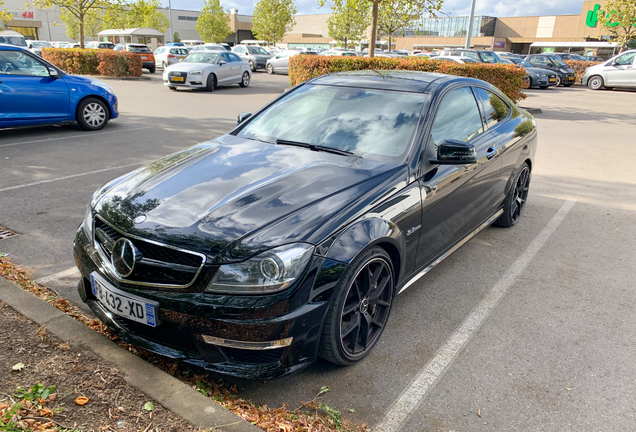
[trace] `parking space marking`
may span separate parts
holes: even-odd
[[[80,138],[81,137],[85,138],[89,136],[97,136],[107,134],[119,133],[123,132],[140,130],[153,128],[156,126],[147,126],[145,127],[133,128],[121,130],[110,131],[102,132],[98,132],[88,135],[84,133],[80,134],[61,137],[36,140],[23,142],[3,144],[0,144],[0,147],[4,147],[35,143],[66,139]]]
[[[72,268],[68,269],[36,280],[37,284],[44,285],[53,281],[66,277],[72,277],[76,276],[79,277],[80,273],[76,266]]]
[[[373,430],[379,432],[395,432],[400,430],[441,376],[502,298],[523,272],[559,226],[576,202],[576,199],[569,199],[561,207],[549,222],[512,265],[473,311],[469,315],[461,325],[446,341],[424,368],[413,380],[392,406],[378,425]]]
[[[84,173],[80,173],[68,176],[45,180],[37,182],[30,183],[8,187],[0,188],[0,192],[18,189],[26,187],[60,181],[78,177],[110,171],[125,168],[141,165],[148,162],[136,162],[138,163],[129,164],[115,167],[111,167]]]

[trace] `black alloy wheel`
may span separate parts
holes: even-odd
[[[387,323],[395,293],[395,280],[390,258],[384,249],[374,246],[353,262],[342,277],[342,281],[337,288],[332,304],[328,312],[321,339],[319,353],[322,358],[339,365],[350,365],[364,358],[377,343]]]
[[[503,227],[510,227],[515,225],[520,219],[525,209],[529,191],[530,177],[531,179],[529,166],[524,162],[516,175],[514,183],[504,201],[503,208],[504,212],[494,224]]]
[[[601,90],[604,86],[604,81],[602,77],[597,75],[596,76],[592,76],[588,81],[588,87],[593,90]]]
[[[208,76],[205,90],[209,92],[213,92],[216,86],[216,76],[212,73],[211,72]]]

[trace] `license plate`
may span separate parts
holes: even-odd
[[[183,82],[184,80],[184,78],[182,77],[171,77],[170,80],[174,82]]]
[[[573,77],[568,77],[568,80],[572,81],[576,78]]]
[[[146,60],[147,58],[147,56],[141,56],[142,61],[143,60]]]
[[[157,315],[159,303],[155,302],[123,292],[115,288],[105,280],[98,273],[91,273],[91,282],[92,292],[102,305],[111,312],[115,314],[123,317],[155,328],[158,324]]]
[[[549,81],[552,82],[556,82],[556,78],[550,78]]]

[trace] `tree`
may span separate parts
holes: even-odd
[[[254,9],[252,19],[253,26],[252,31],[258,39],[274,43],[281,41],[286,33],[290,32],[296,23],[294,19],[294,15],[297,10],[292,0],[259,0]]]
[[[371,30],[369,40],[369,57],[374,57],[375,47],[375,42],[378,34],[379,12],[380,7],[385,3],[390,3],[394,0],[345,0],[351,5],[360,5],[360,7],[371,7]],[[403,5],[408,5],[408,7],[403,7],[403,9],[411,10],[413,12],[417,12],[418,18],[426,15],[434,17],[441,8],[443,0],[400,0],[399,3]],[[317,0],[322,7],[326,2],[326,0]],[[382,8],[386,11],[390,11],[390,7]]]
[[[338,42],[344,44],[344,48],[347,49],[349,42],[361,40],[370,24],[370,12],[368,7],[359,3],[350,3],[345,0],[335,0],[332,6],[332,13],[327,20],[328,32],[329,36]]]
[[[94,39],[96,39],[98,34],[103,28],[103,23],[101,13],[101,11],[92,11],[86,15],[84,21],[84,35]],[[66,10],[65,10],[59,15],[66,28],[66,35],[73,40],[77,40],[79,36],[79,22],[77,18]]]
[[[390,51],[391,47],[392,36],[421,19],[422,15],[421,5],[417,4],[410,0],[383,0],[379,5],[377,26],[379,34],[388,36],[388,45]]]
[[[100,12],[100,10],[108,8],[114,4],[120,3],[120,0],[33,0],[25,6],[35,6],[43,9],[52,7],[56,7],[62,9],[62,13],[67,13],[74,17],[77,21],[80,47],[84,48],[85,24],[95,14]]]
[[[145,27],[154,28],[164,34],[169,25],[169,21],[165,14],[158,10],[161,6],[160,0],[137,0],[127,4],[125,15],[126,17],[125,22],[127,28],[136,28]]]
[[[0,22],[5,24],[4,25],[6,26],[13,19],[13,15],[9,13],[8,9],[4,9],[6,10],[0,10]],[[4,0],[0,0],[0,7],[2,7],[4,3]]]
[[[174,32],[173,37],[173,42],[179,43],[180,42],[181,42],[180,36],[178,32]]]
[[[216,43],[223,42],[225,39],[231,32],[229,21],[229,15],[225,12],[220,4],[220,0],[205,0],[204,5],[198,18],[195,28],[202,40],[206,42],[214,42]]]
[[[621,47],[621,53],[627,46],[629,41],[636,39],[636,1],[632,0],[608,0],[605,4],[605,11],[599,11],[598,15],[601,26],[610,33],[614,37]]]

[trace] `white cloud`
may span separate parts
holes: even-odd
[[[477,0],[475,14],[499,17],[514,16],[581,14],[582,2],[555,0]],[[445,0],[443,7],[443,12],[451,16],[469,15],[471,0]],[[296,6],[299,14],[306,14],[329,13],[329,7],[319,8],[317,0],[296,0]],[[222,6],[227,9],[234,8],[238,9],[240,14],[251,14],[256,2],[255,0],[221,0]],[[172,0],[172,7],[176,9],[199,10],[203,4],[203,0]],[[162,0],[164,6],[168,5],[168,0]]]

